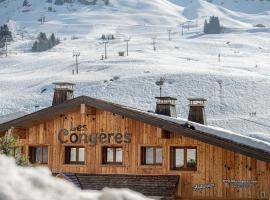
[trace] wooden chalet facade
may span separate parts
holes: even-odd
[[[57,94],[58,87],[53,98],[55,102],[53,106],[5,123],[0,124],[0,132],[3,136],[9,128],[14,127],[14,134],[19,137],[19,147],[24,154],[28,155],[31,162],[49,167],[53,173],[58,174],[72,181],[83,189],[101,189],[105,186],[112,187],[127,187],[138,191],[150,196],[160,196],[183,199],[269,199],[270,191],[270,151],[224,138],[202,131],[197,130],[191,125],[179,123],[175,118],[131,108],[85,96],[74,98],[69,94],[64,97],[65,101],[57,101],[55,98],[64,98],[61,94]],[[169,114],[174,113],[173,109],[175,106],[173,98],[158,98],[157,109],[159,113],[165,110],[164,105],[169,106]],[[196,118],[196,112],[201,114],[203,110],[196,111],[197,107],[190,114],[190,118]],[[200,116],[198,120],[204,120]]]

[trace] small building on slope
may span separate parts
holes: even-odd
[[[57,176],[69,180],[82,189],[94,189],[99,190],[105,187],[118,188],[128,188],[142,193],[148,196],[154,196],[169,199],[268,199],[270,194],[270,146],[268,142],[233,133],[225,130],[207,126],[204,109],[206,99],[190,99],[190,108],[188,120],[178,119],[176,112],[176,99],[171,97],[157,97],[157,106],[155,112],[145,111],[85,96],[73,98],[73,84],[65,83],[56,83],[55,91],[52,106],[7,122],[0,124],[0,134],[4,135],[9,128],[14,127],[14,133],[19,139],[19,147],[24,154],[28,155],[31,162],[36,165],[47,166]]]

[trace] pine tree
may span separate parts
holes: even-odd
[[[35,41],[32,48],[32,52],[37,52],[38,47],[38,43],[39,42]]]
[[[221,33],[221,27],[220,22],[218,17],[212,16],[211,16],[209,20],[209,24],[205,19],[204,29],[204,33],[209,34],[217,34]]]
[[[60,43],[60,41],[59,39],[55,37],[54,33],[52,33],[50,37],[49,38],[49,39],[47,38],[46,33],[41,32],[38,36],[36,41],[34,43],[32,47],[32,52],[40,52],[45,51],[49,49],[54,47],[56,45]]]
[[[29,4],[28,0],[24,0],[23,3],[23,7],[30,5]]]
[[[0,26],[0,41],[1,41],[6,38],[8,38],[9,41],[14,40],[12,38],[12,34],[9,30],[8,26],[5,24],[2,26]]]
[[[2,154],[8,156],[14,156],[17,164],[21,166],[27,166],[29,165],[29,161],[27,156],[22,155],[20,151],[18,151],[17,144],[17,140],[13,135],[13,128],[12,128],[8,130],[4,137],[0,138],[0,154]]]
[[[56,45],[56,39],[54,33],[52,33],[49,40],[50,42],[50,44],[51,48]]]
[[[58,5],[63,5],[64,4],[64,0],[55,0],[55,3],[53,4]]]
[[[204,33],[207,33],[208,29],[208,24],[206,19],[205,18],[204,27]]]

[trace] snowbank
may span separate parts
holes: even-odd
[[[144,196],[138,193],[133,192],[127,189],[109,189],[107,188],[100,192],[98,191],[81,190],[77,188],[72,184],[64,180],[57,178],[51,176],[51,172],[46,168],[24,168],[16,166],[15,162],[13,158],[9,158],[1,155],[0,158],[0,200],[67,200],[65,199],[74,200],[148,200]]]

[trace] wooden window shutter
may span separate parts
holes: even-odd
[[[174,147],[170,147],[170,168],[173,169],[175,168],[175,158],[176,160],[175,155],[175,148]]]
[[[107,149],[108,148],[104,147],[102,149],[102,164],[106,164],[107,162]]]
[[[146,162],[145,151],[145,147],[142,147],[141,150],[141,164],[145,164]]]
[[[29,158],[31,163],[35,163],[35,159],[36,155],[35,147],[29,147]]]
[[[66,164],[70,163],[70,148],[69,147],[65,147],[65,163],[68,163]]]

